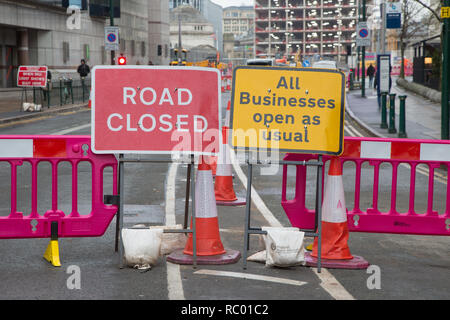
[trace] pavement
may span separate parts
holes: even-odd
[[[41,111],[32,112],[22,111],[20,104],[22,100],[22,90],[18,89],[5,89],[0,91],[0,124],[10,123],[48,116],[60,113],[71,112],[86,108],[89,102],[70,104],[52,106],[48,107],[44,104],[42,107]],[[32,91],[28,90],[27,94],[29,103],[32,102],[33,96]]]
[[[405,104],[406,116],[406,130],[407,138],[414,139],[436,139],[440,140],[441,116],[441,106],[423,97],[395,85],[395,78],[393,78],[393,86],[391,92],[396,94],[395,109],[395,126],[398,133],[388,133],[388,129],[384,129],[380,128],[381,120],[381,110],[378,106],[377,99],[376,90],[368,87],[368,81],[366,85],[366,97],[362,97],[360,89],[347,92],[347,103],[346,108],[347,114],[361,125],[371,131],[374,136],[390,138],[398,138],[399,124],[399,102],[398,95],[407,95]],[[389,117],[389,109],[387,113]]]

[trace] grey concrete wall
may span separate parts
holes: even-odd
[[[120,26],[120,41],[125,41],[125,50],[121,50],[117,53],[123,53],[127,58],[127,64],[145,64],[148,60],[148,9],[149,1],[145,0],[121,0],[121,15],[120,19],[114,19],[115,25]],[[145,46],[144,55],[142,54],[141,45]],[[132,43],[134,40],[134,55],[132,48]]]
[[[217,42],[213,45],[223,54],[223,28],[222,24],[223,18],[223,8],[219,5],[216,4],[209,0],[204,0],[204,4],[203,13],[204,17],[214,25],[214,31],[217,38]]]
[[[149,59],[156,65],[168,65],[170,61],[170,48],[169,17],[169,3],[165,0],[149,0],[148,17],[148,35]],[[158,55],[158,46],[161,46],[161,55]]]

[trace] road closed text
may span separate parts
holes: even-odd
[[[204,116],[183,114],[181,109],[178,114],[174,115],[165,113],[156,116],[152,113],[145,113],[141,115],[137,115],[129,113],[111,113],[106,120],[108,129],[114,132],[125,130],[131,132],[140,130],[144,132],[151,132],[155,130],[162,132],[173,132],[174,130],[180,132],[189,132],[189,127],[193,128],[193,132],[205,132],[208,128],[208,121]],[[176,88],[172,90],[168,88],[163,88],[162,92],[157,92],[154,88],[150,87],[139,88],[125,87],[122,89],[123,95],[123,105],[127,106],[131,106],[140,104],[146,106],[152,106],[161,108],[189,106],[193,98],[192,92],[186,88]]]

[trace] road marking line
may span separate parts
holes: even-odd
[[[336,300],[342,299],[342,297],[346,297],[346,299],[350,299],[350,297],[354,299],[338,281],[334,276],[325,269],[321,267],[321,273],[315,272],[317,276],[321,281],[320,286],[327,292]],[[275,227],[282,227],[281,224],[267,207],[264,202],[256,191],[252,185],[252,200],[255,204],[257,208],[268,222],[270,226]],[[234,169],[245,188],[247,188],[247,178],[241,168],[237,161],[235,152],[227,145],[228,150]]]
[[[321,281],[321,287],[325,290],[336,300],[356,300],[337,280],[328,270],[322,267],[321,269],[321,273],[317,273],[317,268],[312,268],[313,272],[318,276]]]
[[[255,280],[273,282],[277,283],[293,285],[300,286],[307,284],[307,282],[276,277],[258,275],[254,274],[235,272],[221,271],[215,270],[202,269],[193,273],[196,274],[219,276],[230,277],[246,279],[251,280]]]
[[[175,195],[176,187],[175,189],[178,164],[176,163],[169,164],[170,165],[167,177],[165,195],[166,193],[165,203],[166,221],[166,225],[176,225],[175,212],[175,201],[176,193]],[[177,264],[173,264],[169,262],[166,262],[167,270],[168,296],[169,300],[185,300],[181,277],[180,266]]]
[[[281,223],[275,218],[271,212],[267,207],[264,202],[256,191],[252,185],[251,190],[251,199],[254,203],[257,208],[261,213],[268,223],[273,227],[282,227]],[[240,166],[236,158],[235,152],[227,145],[226,147],[228,150],[233,167],[245,189],[247,189],[247,178]]]
[[[168,299],[171,300],[185,300],[184,292],[183,290],[180,270],[180,266],[178,264],[174,264],[169,262],[166,262],[167,272],[168,294]]]
[[[91,126],[91,124],[89,123],[87,124],[86,124],[78,126],[63,130],[56,132],[50,134],[54,135],[65,135],[72,132],[84,129]]]

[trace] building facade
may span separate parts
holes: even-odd
[[[47,65],[52,72],[61,73],[70,73],[76,78],[76,68],[84,58],[89,66],[105,64],[111,64],[111,56],[110,51],[105,51],[105,43],[104,26],[110,26],[109,9],[102,4],[106,1],[79,1],[83,6],[81,11],[77,15],[79,24],[74,26],[69,23],[75,12],[68,11],[64,5],[75,3],[71,1],[27,0],[18,0],[14,1],[0,0],[0,88],[16,86],[16,74],[19,65]],[[169,64],[169,18],[167,0],[114,0],[114,25],[120,27],[120,47],[115,56],[122,54],[127,57],[127,64],[137,64],[146,65],[150,58],[159,64]]]
[[[170,61],[170,35],[169,4],[166,0],[154,0],[149,2],[148,13],[148,44],[149,50],[148,55],[149,61],[156,65],[168,65]]]
[[[171,10],[176,8],[182,5],[187,5],[191,6],[200,12],[209,22],[213,24],[214,31],[215,37],[215,47],[221,51],[223,46],[222,21],[222,12],[223,8],[221,6],[214,3],[210,0],[169,0],[169,9]]]
[[[200,14],[200,12],[191,6],[187,5],[180,5],[170,11],[170,46],[172,50],[178,48],[179,42],[179,18],[181,21],[181,42],[182,48],[189,50],[198,46],[206,46],[215,47],[214,26]]]
[[[347,45],[354,46],[356,35],[356,28],[358,4],[358,0],[255,0],[255,56],[264,56],[280,58],[284,56],[292,59],[299,50],[303,58],[318,56],[341,60],[345,59]]]
[[[234,6],[223,8],[223,33],[232,33],[236,37],[245,36],[254,33],[254,18],[255,12],[254,7],[250,6],[244,6],[240,7]]]

